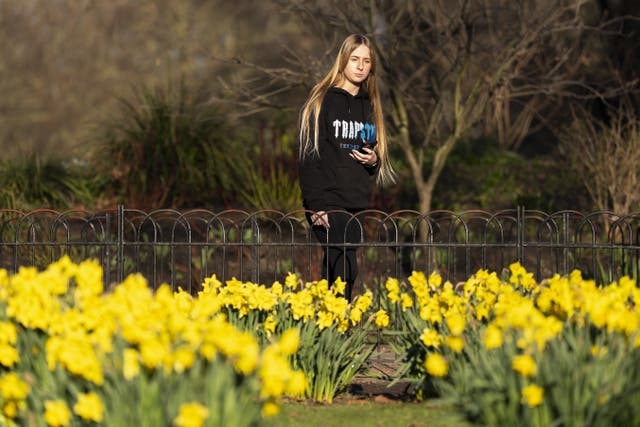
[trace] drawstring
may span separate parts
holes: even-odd
[[[365,117],[365,111],[364,102],[362,98],[363,97],[353,96],[349,95],[351,94],[345,94],[347,101],[347,106],[348,114],[351,114],[351,99],[353,98],[354,100],[359,102],[361,109],[361,116],[363,121],[366,122],[368,119],[368,117]]]

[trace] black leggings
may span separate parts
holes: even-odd
[[[344,247],[344,243],[361,243],[362,237],[362,225],[356,215],[358,211],[351,211],[328,211],[329,225],[328,233],[326,227],[312,225],[312,229],[316,238],[320,243],[324,243],[323,250],[322,277],[328,280],[330,285],[334,284],[335,280],[339,277],[346,282],[345,297],[350,302],[353,288],[358,272],[356,251],[357,247],[353,246]],[[311,225],[311,214],[307,213],[307,219]]]

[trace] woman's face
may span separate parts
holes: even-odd
[[[368,77],[371,70],[371,62],[370,49],[365,45],[361,45],[353,51],[350,55],[343,71],[344,76],[348,82],[356,86],[358,86]]]

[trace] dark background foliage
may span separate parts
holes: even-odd
[[[409,123],[425,125],[410,137],[414,149],[424,148],[419,161],[427,179],[438,153],[433,135],[446,139],[449,125],[430,135],[428,122],[442,112],[431,100],[439,97],[443,109],[455,104],[445,92],[437,93],[438,62],[425,63],[419,46],[398,49],[413,40],[439,43],[434,30],[441,19],[415,2],[335,2],[249,1],[150,0],[140,1],[11,0],[0,3],[0,148],[0,206],[13,208],[96,209],[121,203],[138,208],[276,209],[291,210],[301,206],[296,177],[296,115],[310,86],[328,69],[338,42],[351,31],[370,32],[382,57],[395,51],[393,66],[385,71],[384,102],[388,107],[392,142],[402,141],[394,94],[415,75],[425,75],[405,92],[431,94],[414,100],[404,97]],[[430,207],[434,209],[500,209],[518,206],[549,211],[564,209],[592,210],[622,206],[630,210],[638,209],[637,202],[617,203],[616,195],[636,192],[637,167],[615,183],[615,194],[606,189],[614,174],[601,174],[587,163],[598,161],[617,171],[638,151],[636,126],[612,126],[621,116],[625,122],[635,121],[639,9],[635,2],[585,1],[574,31],[554,38],[541,38],[548,54],[532,50],[523,62],[529,73],[513,74],[511,83],[489,85],[482,117],[458,137],[434,186]],[[398,144],[391,152],[399,182],[372,195],[372,207],[383,209],[420,209],[416,178],[409,173],[411,160]],[[464,2],[459,22],[501,11],[520,16],[535,2],[494,0],[484,3]],[[577,83],[554,91],[541,74],[565,63],[557,54],[576,55],[563,77]],[[491,37],[508,33],[505,29],[476,27],[473,42],[488,47]],[[592,141],[589,146],[600,157],[585,158],[575,138]],[[517,116],[529,120],[524,133],[514,135]],[[453,31],[442,43],[443,50],[461,36]],[[598,147],[618,141],[619,150],[609,152]],[[398,30],[380,35],[381,21]],[[498,89],[512,101],[496,103]],[[514,118],[509,124],[495,122],[495,116]],[[475,47],[466,54],[488,56]],[[435,59],[438,52],[435,45],[429,50]],[[581,135],[570,129],[591,129]]]

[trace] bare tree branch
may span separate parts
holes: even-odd
[[[621,95],[637,87],[637,79],[617,79],[606,59],[606,39],[622,35],[619,25],[625,17],[606,18],[597,14],[597,4],[592,0],[471,0],[417,2],[409,0],[391,2],[371,0],[367,2],[330,0],[320,3],[291,0],[282,2],[288,11],[295,13],[325,40],[335,43],[336,34],[363,33],[372,38],[388,104],[386,108],[393,141],[401,151],[409,170],[401,171],[412,178],[416,187],[421,212],[429,211],[436,184],[450,154],[460,140],[482,133],[495,136],[506,146],[517,147],[534,130],[548,125],[547,113],[560,111],[558,105],[596,99],[604,101]],[[323,48],[315,61],[304,55],[293,55],[286,71],[280,68],[270,69],[243,62],[274,84],[303,85],[318,73],[323,75],[333,58],[327,56],[328,48]]]

